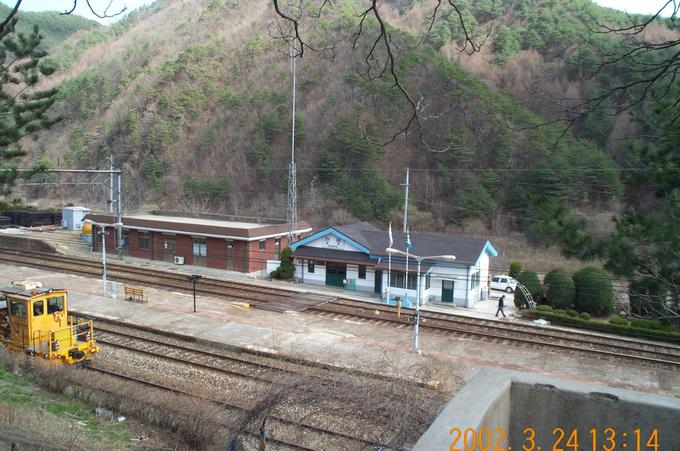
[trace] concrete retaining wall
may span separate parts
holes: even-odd
[[[482,428],[488,429],[494,444],[503,449],[521,450],[527,443],[527,436],[532,435],[537,449],[549,450],[555,448],[571,449],[566,443],[575,430],[580,449],[593,449],[593,432],[599,450],[614,433],[615,449],[637,449],[637,437],[639,433],[642,449],[653,449],[646,446],[649,440],[658,443],[658,450],[680,450],[680,399],[606,387],[493,368],[484,368],[450,401],[416,444],[414,450],[426,451],[447,450],[455,448],[466,449],[463,437],[453,444],[458,432],[451,430],[456,428],[462,432],[470,428],[468,446],[474,431],[478,438]],[[501,437],[502,431],[508,434],[501,443],[496,443]],[[473,449],[485,449],[477,444]],[[656,429],[656,441],[653,436]]]
[[[0,235],[0,247],[17,251],[38,252],[58,254],[57,250],[51,245],[36,239],[30,239],[22,236]]]

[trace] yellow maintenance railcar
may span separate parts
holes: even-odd
[[[82,321],[78,323],[73,318],[68,316],[68,295],[64,289],[47,289],[34,282],[30,284],[20,282],[8,287],[0,288],[0,340],[8,349],[31,354],[47,359],[73,364],[83,360],[99,351],[94,339],[93,321]]]

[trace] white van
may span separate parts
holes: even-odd
[[[514,278],[506,275],[494,275],[491,279],[491,289],[504,291],[508,293],[512,293],[516,290],[517,282]]]

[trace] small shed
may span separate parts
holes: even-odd
[[[74,206],[62,207],[62,216],[61,227],[71,231],[79,231],[82,229],[83,223],[85,216],[91,212],[91,209],[83,207]]]

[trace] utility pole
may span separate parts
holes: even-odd
[[[106,255],[106,232],[103,224],[101,227],[101,233],[102,241],[101,239],[102,253],[102,269],[103,267],[102,276],[104,296],[107,296],[107,278]]]
[[[124,245],[122,231],[122,213],[123,209],[122,204],[122,169],[119,169],[116,175],[117,182],[116,187],[116,195],[117,199],[116,204],[116,228],[118,255],[119,259],[123,259],[123,249]]]
[[[409,178],[410,168],[406,168],[406,183],[401,185],[405,187],[405,194],[404,209],[403,224],[403,228],[402,232],[405,234],[407,232],[408,214],[408,207],[409,185]]]
[[[292,122],[291,145],[291,162],[289,166],[288,181],[288,204],[287,211],[288,233],[288,243],[292,242],[294,238],[294,232],[297,228],[297,223],[298,219],[297,214],[296,165],[295,162],[295,128],[296,106],[296,49],[291,44],[290,51],[292,78]]]
[[[110,170],[109,177],[110,181],[109,194],[108,202],[109,206],[109,213],[113,213],[113,207],[114,197],[113,199],[114,191],[114,184],[113,161],[113,156],[114,155],[110,154]]]

